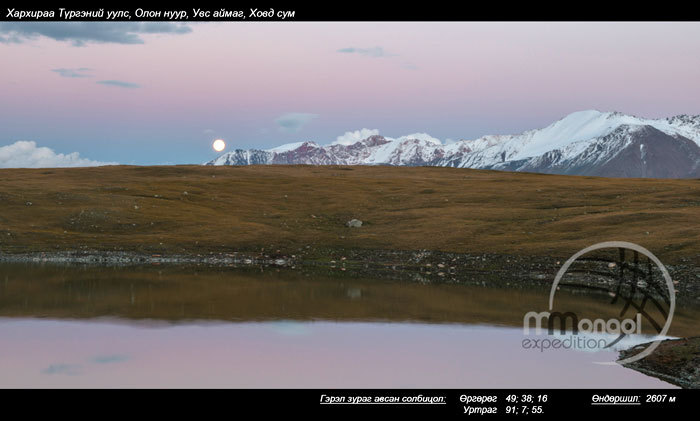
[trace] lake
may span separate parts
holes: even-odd
[[[269,268],[209,268],[190,266],[107,267],[29,264],[1,264],[0,269],[0,387],[108,387],[345,388],[495,388],[508,387],[661,388],[674,386],[621,366],[598,364],[616,360],[617,351],[547,350],[523,349],[523,315],[530,310],[546,310],[549,288],[499,287],[357,278],[349,274],[331,274]],[[603,308],[608,297],[562,291],[558,299],[577,309]],[[696,309],[678,309],[671,334],[680,336],[695,333]],[[629,337],[617,347],[649,341],[649,337]]]

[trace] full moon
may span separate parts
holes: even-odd
[[[217,139],[213,142],[212,146],[215,151],[220,152],[224,150],[226,146],[225,141],[221,139]]]

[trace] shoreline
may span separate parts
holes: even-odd
[[[169,253],[142,253],[130,251],[70,250],[50,252],[0,253],[0,263],[31,264],[86,265],[112,267],[122,267],[146,265],[192,265],[213,267],[266,267],[293,270],[316,270],[350,277],[359,276],[411,281],[474,284],[489,286],[520,285],[524,287],[540,287],[549,288],[557,273],[566,259],[542,256],[514,255],[483,253],[479,255],[426,250],[394,250],[319,248],[308,247],[298,254],[254,253],[249,252]],[[665,265],[673,278],[678,300],[700,306],[700,269],[692,264]],[[582,278],[580,283],[592,285],[596,283]]]
[[[652,354],[643,359],[623,366],[670,383],[685,389],[700,389],[700,342],[700,337],[694,337],[664,340]],[[620,352],[620,357],[625,358],[634,354],[635,349],[644,347],[649,344],[643,344]]]

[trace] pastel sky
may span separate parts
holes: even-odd
[[[62,154],[78,152],[83,159],[131,164],[166,164],[199,163],[216,157],[210,142],[220,136],[231,148],[268,148],[305,139],[328,144],[345,132],[367,128],[394,137],[423,131],[443,141],[474,138],[489,134],[510,134],[545,126],[575,110],[596,109],[652,117],[700,113],[700,22],[635,23],[459,22],[436,23],[426,22],[292,22],[152,23],[0,22],[0,149],[21,140],[36,142],[22,147],[45,147]]]

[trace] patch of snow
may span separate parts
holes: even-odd
[[[402,141],[416,139],[421,140],[437,145],[442,145],[442,142],[438,139],[433,137],[426,133],[416,133],[408,135],[402,136],[395,140]]]
[[[304,144],[306,142],[297,142],[293,143],[290,143],[279,146],[275,148],[269,149],[267,150],[270,152],[280,153],[285,152],[296,149]]]

